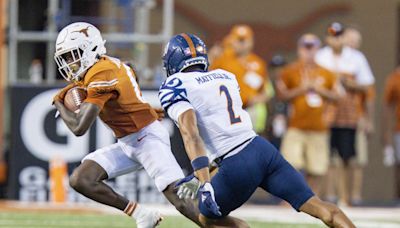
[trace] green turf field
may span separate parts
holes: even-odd
[[[83,214],[81,215],[74,213],[75,214],[47,212],[36,213],[16,212],[0,212],[0,228],[8,228],[6,227],[14,228],[64,228],[71,227],[78,228],[76,227],[89,228],[115,228],[136,227],[134,221],[127,217],[122,215],[101,215]],[[186,228],[197,227],[183,217],[166,217],[159,227],[162,228]],[[250,226],[257,228],[265,227],[274,228],[282,227],[305,228],[321,227],[322,226],[307,224],[300,225],[288,224],[267,223],[250,221]]]

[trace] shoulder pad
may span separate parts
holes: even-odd
[[[102,57],[99,61],[90,68],[86,74],[84,80],[85,82],[90,81],[93,76],[97,75],[101,72],[106,71],[110,71],[119,70],[121,66],[121,63],[117,64],[119,62],[115,62],[111,60],[107,57]],[[120,61],[117,59],[116,59],[116,60]]]

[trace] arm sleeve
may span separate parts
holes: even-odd
[[[259,64],[260,64],[258,71],[259,74],[263,77],[266,82],[268,78],[268,74],[266,64],[263,60],[259,60]]]
[[[187,110],[194,109],[192,105],[190,103],[186,102],[178,102],[174,104],[168,109],[168,116],[176,123],[178,123],[179,117],[182,113],[186,112]]]
[[[360,71],[359,69],[357,80],[360,85],[366,85],[364,86],[372,85],[375,83],[375,79],[373,75],[372,71],[368,62],[365,56],[361,53],[358,54],[360,54],[359,57]]]
[[[94,104],[98,106],[102,109],[107,101],[118,94],[117,88],[118,80],[116,77],[112,78],[112,71],[102,71],[91,77],[88,83],[87,84],[87,93],[88,95],[84,102],[86,102]]]
[[[327,79],[328,77],[327,89],[332,90],[335,88],[335,84],[337,83],[336,76],[331,72],[327,70],[326,73],[327,77],[328,75]]]
[[[290,74],[288,69],[284,68],[278,75],[277,80],[283,83],[286,87],[286,88],[290,89],[289,75]]]
[[[183,88],[183,84],[181,80],[177,78],[168,79],[162,84],[160,88],[159,95],[160,102],[164,110],[168,113],[169,117],[175,121],[175,123],[178,123],[178,119],[181,114],[190,109],[194,109],[187,97],[187,92],[185,88]]]
[[[395,89],[394,84],[392,78],[394,76],[389,76],[387,80],[386,79],[386,84],[384,90],[384,103],[386,104],[390,104],[394,103],[395,98],[394,93],[395,95],[394,90]]]

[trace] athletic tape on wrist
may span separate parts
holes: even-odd
[[[209,166],[209,160],[207,156],[200,156],[202,157],[198,157],[194,159],[191,163],[194,171],[197,171],[198,170]]]

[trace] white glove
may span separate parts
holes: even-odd
[[[192,199],[196,199],[198,191],[201,186],[201,184],[199,180],[193,174],[186,177],[179,181],[176,185],[176,187],[179,187],[177,193],[178,197],[181,199],[186,199],[190,198]]]
[[[386,167],[390,167],[394,165],[396,160],[395,157],[395,151],[392,145],[386,145],[384,149],[383,162],[383,163]]]

